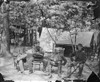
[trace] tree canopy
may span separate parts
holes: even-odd
[[[32,3],[22,2],[16,2],[14,1],[10,2],[9,7],[9,15],[10,23],[11,25],[16,23],[17,24],[22,24],[27,25],[27,26],[32,28],[35,27],[46,27],[62,29],[62,28],[68,30],[66,29],[71,29],[75,27],[80,28],[88,28],[93,24],[91,19],[92,19],[93,16],[92,11],[92,10],[87,9],[88,2],[87,4],[87,2],[71,1],[60,2],[56,0],[43,0],[43,1],[31,4]]]
[[[92,2],[87,1],[89,2],[79,1],[68,1],[52,0],[34,0],[36,1],[32,3],[33,0],[30,1],[32,2],[27,2],[21,1],[23,2],[10,1],[9,6],[9,18],[10,26],[14,24],[15,25],[25,25],[25,28],[28,28],[35,29],[43,27],[59,29],[68,30],[73,30],[74,28],[78,28],[82,30],[82,29],[84,30],[88,30],[92,29],[93,24],[95,24],[95,21],[92,21],[93,16],[93,12],[92,9],[87,9],[88,4]],[[2,27],[2,20],[0,20],[1,25]],[[1,19],[3,16],[4,15],[0,15]],[[1,12],[2,10],[2,5],[1,7]]]

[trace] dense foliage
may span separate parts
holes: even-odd
[[[38,3],[32,3],[34,4],[23,2],[11,2],[9,5],[10,17],[9,17],[11,25],[12,24],[16,24],[14,23],[21,24],[27,25],[27,26],[32,28],[33,27],[43,27],[58,28],[62,28],[66,30],[71,29],[76,27],[77,28],[87,28],[91,29],[90,28],[93,23],[90,23],[94,21],[91,20],[93,16],[92,14],[92,10],[87,9],[87,8],[88,3],[86,2],[72,1],[58,2],[57,3],[56,0],[44,0],[42,1],[40,2],[42,3],[36,2]],[[56,1],[54,2],[52,1]]]
[[[9,4],[9,23],[10,27],[13,25],[23,25],[26,27],[24,28],[37,29],[41,32],[41,28],[43,27],[50,28],[54,28],[59,29],[54,32],[58,32],[53,34],[56,36],[59,36],[60,32],[67,30],[70,31],[74,29],[85,30],[85,31],[88,30],[92,29],[93,24],[95,24],[95,21],[92,20],[93,16],[93,13],[91,9],[87,9],[87,5],[91,2],[73,1],[67,1],[51,0],[35,0],[35,2],[32,2],[34,0],[31,0],[31,2],[22,2],[11,1]],[[3,23],[1,19],[0,21],[1,25],[1,27],[3,27]],[[0,10],[2,11],[4,10],[3,5],[2,5]],[[3,14],[0,14],[0,18],[3,19]],[[59,30],[60,28],[62,30]],[[50,34],[49,35],[50,37]]]

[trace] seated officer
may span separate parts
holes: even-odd
[[[67,62],[67,61],[63,55],[56,53],[52,55],[51,58],[51,64],[55,66],[59,66],[58,65],[60,62],[61,60],[61,65],[65,65]]]
[[[61,50],[57,51],[53,54],[52,55],[50,59],[51,61],[50,62],[51,68],[53,66],[58,67],[58,75],[60,76],[62,69],[62,65],[66,65],[67,61],[64,56],[62,52],[60,51]],[[52,70],[53,69],[50,69],[50,73]]]
[[[26,50],[24,53],[20,54],[19,55],[16,60],[17,64],[18,63],[20,71],[22,72],[20,73],[24,73],[25,67],[29,69],[29,73],[33,73],[33,62],[36,57],[43,58],[43,57],[44,52],[43,54],[42,49],[39,45],[39,43],[38,41],[36,45],[35,43],[35,47],[34,45],[31,49]]]
[[[77,63],[75,64],[79,63],[79,69],[78,76],[81,76],[82,74],[84,64],[86,60],[86,54],[84,50],[83,49],[83,45],[82,44],[78,44],[77,48],[79,49],[75,52],[71,54],[73,55],[71,55],[72,59]]]
[[[33,61],[35,61],[35,59],[39,59],[43,60],[43,66],[45,71],[46,68],[48,63],[46,62],[44,58],[44,54],[43,50],[40,46],[40,44],[38,41],[36,45],[35,43],[35,45],[32,49],[25,51],[27,52],[23,54],[16,59],[16,63],[17,61],[19,63],[19,67],[21,72],[24,72],[24,64],[25,62],[28,68],[29,68],[29,72],[32,73],[33,73]]]
[[[33,73],[33,67],[32,63],[34,58],[33,59],[33,55],[32,50],[27,50],[26,52],[19,54],[19,55],[16,60],[16,63],[18,63],[20,71],[22,72],[20,73],[24,73],[25,67],[25,66],[29,69],[29,73]]]
[[[35,48],[34,59],[35,61],[35,58],[38,59],[42,60],[43,64],[43,71],[46,71],[46,66],[47,68],[48,63],[47,59],[44,58],[44,52],[42,48],[40,46],[40,42],[38,40],[36,45],[35,43]]]

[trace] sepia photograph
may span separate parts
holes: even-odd
[[[0,82],[93,82],[100,82],[100,0],[0,0]]]

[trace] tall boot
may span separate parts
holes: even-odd
[[[83,70],[84,64],[80,64],[79,69],[78,76],[81,77],[82,76],[82,72]]]

